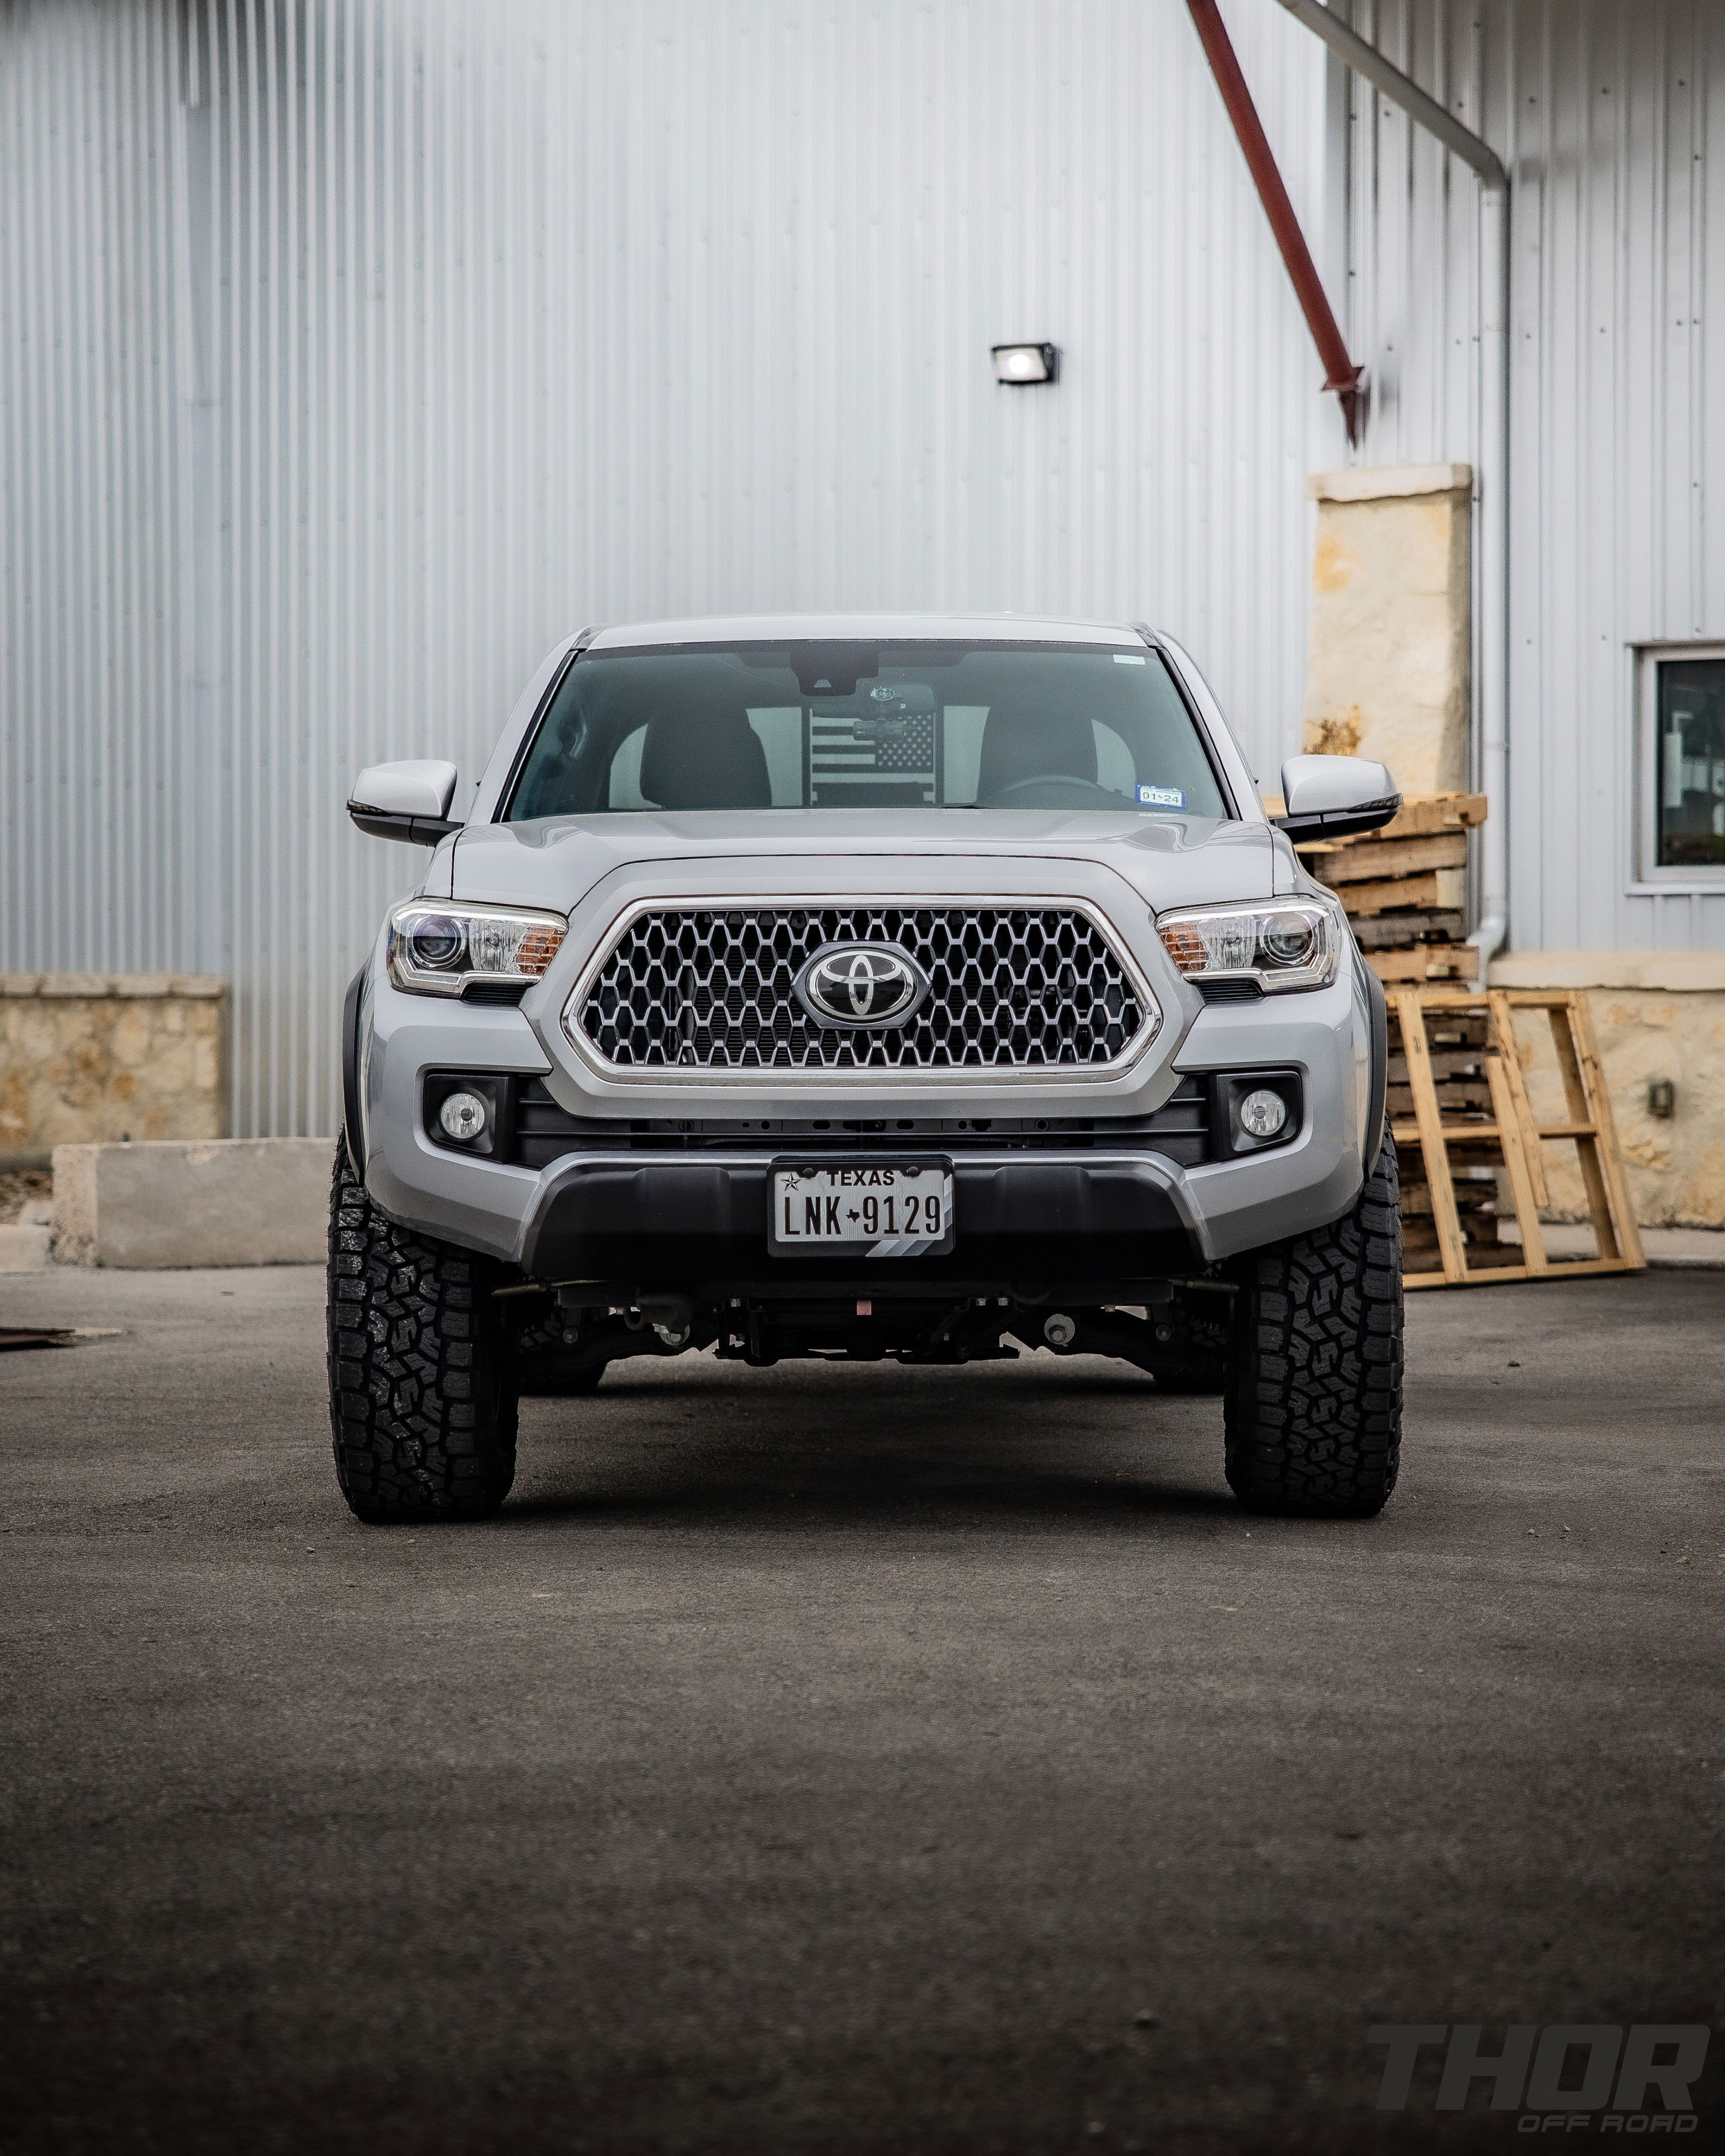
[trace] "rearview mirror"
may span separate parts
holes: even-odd
[[[448,814],[459,775],[454,763],[433,760],[408,760],[367,767],[356,778],[347,808],[356,827],[370,834],[412,843],[435,845],[442,838],[463,827],[459,819],[451,820]]]
[[[1301,755],[1286,761],[1281,772],[1285,814],[1271,820],[1296,844],[1377,829],[1390,822],[1402,807],[1402,797],[1388,767],[1378,762],[1353,757]]]

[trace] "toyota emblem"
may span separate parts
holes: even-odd
[[[799,1001],[819,1025],[860,1029],[900,1024],[906,1021],[927,995],[930,984],[927,975],[911,956],[897,945],[874,943],[837,943],[817,951],[797,975],[793,986]]]

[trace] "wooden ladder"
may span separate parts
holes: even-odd
[[[1406,1287],[1459,1286],[1634,1270],[1645,1266],[1586,1000],[1575,992],[1493,991],[1484,993],[1409,989],[1391,993],[1390,1124],[1403,1155]],[[1589,1259],[1553,1260],[1546,1250],[1538,1214],[1551,1204],[1542,1147],[1562,1140],[1575,1143],[1598,1254]],[[1521,1009],[1548,1014],[1568,1112],[1566,1122],[1541,1126],[1533,1117],[1517,1046],[1513,1014]],[[1520,1247],[1496,1240],[1501,1211],[1500,1170],[1521,1232]],[[1425,1202],[1428,1192],[1431,1230],[1421,1233]]]

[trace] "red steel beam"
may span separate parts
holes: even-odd
[[[1188,0],[1189,8],[1327,373],[1323,389],[1338,395],[1350,444],[1357,437],[1362,367],[1353,363],[1311,256],[1215,0]]]

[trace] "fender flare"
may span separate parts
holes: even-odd
[[[1362,956],[1358,962],[1365,988],[1371,1026],[1371,1075],[1365,1132],[1364,1172],[1370,1176],[1382,1149],[1385,1134],[1389,1058],[1387,999],[1384,985],[1374,971]]]
[[[360,1085],[360,1043],[367,965],[362,965],[348,985],[344,996],[341,1035],[342,1059],[342,1136],[354,1176],[363,1183],[367,1161]]]

